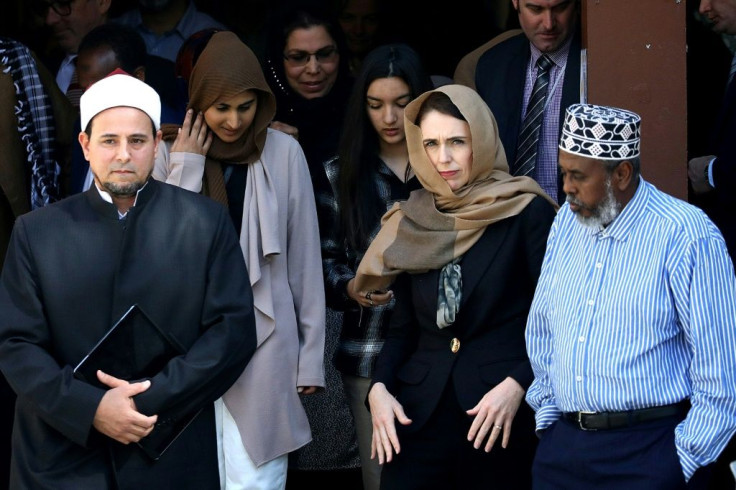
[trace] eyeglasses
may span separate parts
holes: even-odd
[[[50,1],[39,0],[32,2],[32,7],[35,13],[40,16],[45,16],[49,8],[53,9],[54,12],[60,16],[64,17],[70,15],[72,8],[71,4],[72,4],[74,0],[62,0]]]
[[[331,63],[336,61],[338,56],[338,52],[335,46],[327,46],[312,53],[299,50],[295,50],[287,52],[283,56],[286,63],[294,67],[306,66],[313,55],[318,63]]]

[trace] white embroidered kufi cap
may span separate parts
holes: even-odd
[[[161,104],[159,95],[152,87],[136,78],[121,71],[116,74],[110,75],[92,84],[82,95],[80,99],[80,109],[81,129],[85,130],[90,120],[104,110],[115,107],[131,107],[139,109],[148,115],[152,120],[156,130],[160,129]]]
[[[618,108],[587,104],[576,104],[567,108],[559,148],[567,152],[586,157],[603,160],[623,160],[639,156],[640,152],[640,123],[641,119],[638,114]]]

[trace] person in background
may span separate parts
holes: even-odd
[[[526,328],[526,343],[535,378],[525,397],[536,413],[536,428],[540,438],[532,473],[535,489],[618,489],[665,490],[706,489],[712,465],[736,430],[736,278],[722,234],[700,209],[665,194],[643,179],[640,173],[641,118],[637,114],[620,108],[578,103],[568,108],[559,147],[559,161],[567,200],[558,213],[550,231],[542,270]],[[573,460],[577,471],[569,471]]]
[[[345,36],[348,52],[344,54],[349,58],[350,71],[353,76],[357,76],[363,59],[368,53],[380,43],[383,35],[381,23],[384,12],[383,11],[382,0],[332,0],[333,8],[336,13],[339,25]]]
[[[143,488],[212,489],[219,485],[213,401],[235,382],[257,348],[253,301],[246,267],[226,211],[211,200],[150,179],[160,138],[160,99],[151,87],[133,77],[120,74],[98,81],[82,97],[79,106],[84,129],[78,137],[95,175],[94,188],[25,214],[16,220],[0,282],[0,368],[18,395],[15,414],[10,488],[90,488],[98,489]],[[136,303],[158,327],[179,343],[183,353],[165,360],[164,367],[145,379],[126,380],[115,377],[117,372],[96,371],[100,386],[77,378],[73,371],[120,317]],[[155,463],[137,443],[176,421],[178,414],[197,413]],[[147,341],[136,336],[136,345]]]
[[[3,265],[16,218],[34,209],[44,206],[68,194],[65,181],[67,177],[72,143],[73,108],[58,88],[51,74],[28,47],[15,39],[0,37],[0,146],[3,150],[3,157],[0,161],[0,269]],[[0,373],[0,453],[10,455],[14,407],[16,396],[4,377]],[[5,488],[9,480],[10,457],[6,457],[0,464],[0,488]]]
[[[223,31],[213,34],[194,65],[189,82],[189,110],[182,126],[167,126],[154,171],[154,178],[209,196],[227,208],[238,235],[249,273],[254,296],[259,347],[242,375],[217,404],[222,488],[281,489],[285,487],[289,453],[311,441],[310,427],[300,397],[324,388],[325,307],[316,208],[304,154],[295,138],[267,127],[275,112],[275,99],[267,84],[256,56],[233,32]]]
[[[54,39],[63,52],[64,57],[59,66],[53,67],[56,72],[56,81],[61,91],[65,93],[74,107],[78,108],[80,97],[83,91],[78,82],[75,67],[78,48],[84,36],[94,28],[105,23],[112,0],[67,0],[61,1],[39,0],[32,0],[32,6],[37,15],[42,18],[51,31]]]
[[[353,290],[369,302],[392,285],[395,304],[386,338],[374,369],[368,397],[373,424],[372,454],[382,466],[381,489],[522,489],[530,487],[532,459],[536,445],[531,409],[521,402],[533,376],[523,341],[526,320],[542,262],[547,234],[557,206],[533,179],[508,175],[508,167],[493,115],[476,92],[465,86],[450,84],[421,95],[407,106],[403,117],[411,165],[424,189],[413,191],[407,201],[395,204],[382,219],[382,226],[359,264]]]
[[[548,194],[560,203],[565,202],[557,166],[557,149],[565,108],[580,101],[580,56],[581,48],[579,0],[511,0],[523,33],[496,44],[482,54],[475,67],[475,88],[491,109],[498,122],[499,131],[513,175],[528,175],[534,178]],[[542,64],[547,70],[546,96],[536,104],[530,104],[536,79],[542,70]],[[539,107],[541,111],[532,121],[525,118],[529,113],[536,114],[535,107]],[[531,131],[535,121],[541,121],[538,131]],[[530,128],[525,130],[525,121]]]
[[[185,40],[180,49],[177,55],[175,65],[175,88],[173,96],[174,102],[173,104],[176,110],[180,110],[185,114],[189,102],[188,85],[190,76],[196,62],[204,48],[214,34],[223,30],[216,28],[206,28],[195,33]]]
[[[736,207],[736,144],[733,139],[736,129],[736,82],[732,75],[728,82],[720,111],[711,134],[709,147],[711,154],[690,159],[688,163],[688,178],[695,195],[694,201],[708,214],[724,235],[732,262],[736,263],[736,218],[733,211]],[[736,35],[736,0],[701,0],[699,10],[704,15],[712,22],[712,30],[722,34]],[[736,458],[736,447],[729,452]],[[735,67],[732,61],[732,74]]]
[[[377,47],[366,56],[357,77],[348,105],[338,157],[328,160],[324,165],[332,192],[317,193],[318,213],[324,215],[323,221],[326,225],[321,231],[327,305],[343,313],[338,346],[333,362],[340,372],[355,423],[360,451],[364,490],[379,489],[381,466],[371,457],[372,421],[365,402],[375,361],[384,341],[393,305],[393,297],[390,290],[367,299],[353,288],[357,267],[369,244],[380,228],[380,217],[397,201],[407,199],[411,191],[422,187],[411,170],[404,129],[404,109],[411,100],[433,87],[429,75],[425,72],[417,53],[406,44],[390,44]]]
[[[129,10],[110,21],[134,27],[144,40],[149,55],[157,56],[175,63],[178,52],[185,40],[198,31],[209,28],[226,29],[225,25],[203,12],[198,11],[193,0],[137,0],[138,7]]]
[[[335,156],[344,119],[345,108],[352,84],[352,78],[349,71],[347,49],[343,34],[337,22],[323,5],[315,2],[297,2],[287,3],[269,27],[269,39],[264,67],[265,74],[277,101],[277,111],[271,126],[297,138],[305,153],[312,177],[315,191],[328,187],[322,168],[323,162]]]

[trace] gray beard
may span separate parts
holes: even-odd
[[[595,208],[591,210],[591,215],[586,217],[579,213],[575,213],[577,221],[587,227],[595,230],[599,230],[604,228],[608,225],[617,217],[620,212],[621,206],[614,196],[610,176],[605,181],[606,191],[606,195],[602,202],[598,204]],[[579,205],[583,204],[568,195],[566,201]]]

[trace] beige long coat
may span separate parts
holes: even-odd
[[[257,466],[303,446],[312,439],[307,418],[297,391],[297,386],[325,386],[323,361],[325,328],[325,309],[318,226],[314,196],[306,160],[297,140],[283,133],[268,129],[266,144],[259,160],[248,167],[242,228],[240,239],[253,288],[259,347],[241,377],[223,398],[238,427],[247,452]],[[153,177],[196,192],[200,192],[204,167],[204,158],[194,154],[170,153],[168,144],[160,144]],[[253,206],[275,206],[275,223],[259,223],[258,212],[249,212]],[[265,179],[269,179],[277,197],[276,202],[264,203],[258,193]]]

